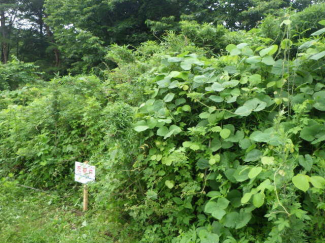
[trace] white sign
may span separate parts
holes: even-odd
[[[95,181],[95,166],[93,166],[83,163],[79,162],[75,162],[75,181],[85,184],[89,182],[91,182]]]

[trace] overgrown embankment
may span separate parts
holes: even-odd
[[[133,51],[126,47],[114,45],[105,58],[116,62],[117,68],[103,72],[104,81],[90,75],[56,78],[47,83],[39,82],[14,91],[3,91],[1,95],[0,130],[1,176],[12,177],[29,185],[60,190],[73,186],[73,168],[75,160],[82,161],[87,160],[98,168],[97,182],[90,187],[93,197],[92,208],[105,210],[108,220],[116,223],[120,230],[111,233],[122,242],[268,242],[324,242],[325,136],[325,63],[324,20],[317,25],[321,29],[302,40],[291,34],[296,32],[294,19],[284,17],[278,25],[281,38],[266,38],[271,26],[268,18],[258,29],[219,36],[218,57],[207,46],[198,47],[185,36],[169,33],[161,43],[148,41]],[[214,36],[218,28],[206,25],[211,30],[205,33]],[[223,45],[232,35],[235,44]]]

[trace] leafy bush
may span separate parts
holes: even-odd
[[[38,67],[31,63],[23,63],[16,59],[13,59],[12,61],[6,64],[0,64],[0,91],[3,90],[14,90],[25,85],[29,83],[34,83],[38,80],[40,80],[40,77],[41,73],[37,71]]]
[[[100,129],[96,126],[96,122],[100,116],[100,112],[102,108],[106,104],[105,95],[102,89],[101,82],[98,78],[92,76],[82,77],[67,77],[54,80],[43,89],[40,96],[34,96],[37,88],[29,89],[30,100],[32,95],[33,99],[26,104],[12,104],[0,111],[0,123],[1,131],[0,152],[1,156],[0,163],[4,171],[17,174],[21,180],[36,186],[51,187],[57,186],[64,187],[71,183],[73,179],[71,174],[72,166],[75,160],[84,161],[92,152],[93,148],[99,144],[102,137]]]
[[[144,138],[143,147],[144,151],[137,159],[133,166],[135,171],[142,171],[133,175],[139,177],[145,190],[145,195],[138,190],[137,203],[131,201],[124,205],[139,229],[146,228],[140,242],[195,242],[199,239],[203,242],[250,242],[322,242],[325,238],[322,229],[325,223],[321,216],[324,214],[325,164],[324,136],[325,86],[321,76],[325,45],[323,39],[307,42],[300,46],[299,57],[292,61],[287,59],[273,59],[279,47],[286,53],[288,46],[284,44],[252,49],[245,43],[227,46],[228,55],[215,59],[200,58],[194,54],[183,54],[167,57],[160,68],[161,72],[153,77],[153,95],[140,107],[137,116],[141,118],[135,125],[135,131],[143,133]],[[181,234],[178,238],[172,240],[173,235]]]

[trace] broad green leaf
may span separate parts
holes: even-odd
[[[196,162],[198,163],[196,163],[198,168],[201,169],[205,169],[209,168],[210,164],[209,166],[209,161],[207,159],[201,158]]]
[[[237,221],[238,223],[239,213],[237,212],[230,212],[232,213],[228,213],[225,218],[224,225],[225,226],[231,228],[235,228],[236,226]]]
[[[225,198],[219,198],[217,201],[217,206],[222,209],[226,209],[227,208],[229,204],[229,200],[228,200]]]
[[[234,207],[237,208],[241,206],[241,201],[242,193],[238,190],[231,190],[227,195],[227,199],[230,200],[230,204]]]
[[[242,182],[248,179],[249,179],[248,176],[249,171],[248,168],[250,167],[244,166],[238,166],[234,173],[232,174],[234,175],[232,175],[237,182]]]
[[[245,102],[243,106],[239,107],[235,112],[236,115],[243,116],[247,116],[251,114],[251,112],[255,111],[260,111],[264,109],[267,105],[267,103],[256,98],[253,99]]]
[[[245,149],[249,148],[252,144],[250,139],[246,138],[244,139],[243,139],[239,141],[239,145],[241,149]]]
[[[251,219],[252,215],[250,212],[244,212],[242,209],[238,215],[236,223],[236,229],[239,229],[244,227],[248,224]]]
[[[252,111],[249,107],[244,106],[240,106],[242,107],[237,108],[235,112],[236,115],[242,116],[246,116],[250,115]]]
[[[151,190],[149,190],[149,192],[148,190],[146,194],[148,199],[155,200],[157,199],[157,195],[158,195],[155,191]]]
[[[216,112],[212,114],[208,117],[208,120],[209,124],[215,124],[218,118],[219,114]]]
[[[319,24],[325,26],[325,20],[322,20],[318,22]]]
[[[234,74],[239,72],[238,71],[236,67],[237,66],[226,66],[225,68],[224,66],[224,71],[226,71],[230,74]]]
[[[230,44],[226,46],[226,50],[229,52],[233,51],[232,50],[237,48],[237,46],[233,44]]]
[[[210,113],[206,112],[202,112],[204,113],[200,113],[199,116],[201,119],[207,119],[210,115]]]
[[[297,174],[299,175],[294,176],[292,179],[293,184],[299,189],[305,192],[309,189],[309,176],[301,174]]]
[[[170,85],[171,81],[170,77],[166,77],[166,78],[157,82],[158,86],[161,88],[166,88]]]
[[[174,197],[173,200],[176,204],[180,205],[184,204],[183,203],[182,199],[178,197]]]
[[[261,57],[259,56],[254,56],[247,58],[245,61],[250,64],[255,64],[261,62]]]
[[[184,58],[174,57],[169,57],[167,60],[168,62],[173,63],[181,62],[183,59]]]
[[[259,74],[253,74],[255,75],[251,75],[249,78],[249,82],[252,83],[250,84],[254,86],[260,83],[261,83],[262,79],[261,80],[261,75]]]
[[[223,86],[223,85],[217,82],[215,82],[211,87],[212,90],[215,91],[219,92],[224,90],[226,88],[224,87]]]
[[[219,235],[214,233],[208,232],[207,230],[203,229],[204,230],[200,230],[198,236],[199,234],[200,242],[203,243],[219,243]]]
[[[301,132],[300,135],[301,138],[305,140],[310,142],[315,141],[316,141],[317,138],[320,138],[325,131],[325,129],[324,125],[322,125],[313,120],[311,120],[308,124],[308,126],[304,127]]]
[[[264,142],[274,146],[277,146],[283,144],[283,142],[281,139],[281,138],[274,129],[275,128],[269,128],[262,132],[263,131],[256,131],[251,134],[250,139],[256,142]]]
[[[169,189],[173,188],[175,184],[174,181],[167,180],[166,179],[165,184]]]
[[[207,193],[207,197],[211,197],[210,198],[214,197],[218,197],[222,194],[218,191],[211,191]]]
[[[207,77],[203,75],[198,75],[200,76],[195,76],[193,81],[197,83],[201,83],[199,84],[205,83],[209,80],[208,79]]]
[[[211,142],[211,147],[210,147],[212,151],[213,152],[214,152],[220,149],[221,147],[221,143],[220,139],[216,138],[214,138]]]
[[[237,80],[229,80],[231,81],[227,81],[223,83],[222,82],[222,86],[225,88],[229,88],[237,86],[239,83],[239,81]]]
[[[183,111],[190,112],[191,111],[191,107],[188,105],[184,105],[182,108]]]
[[[261,192],[256,194],[253,197],[253,205],[258,208],[262,206],[264,203],[265,196],[264,193]]]
[[[239,49],[235,48],[230,51],[230,55],[235,56],[241,54],[241,51]]]
[[[262,169],[262,167],[253,167],[250,171],[248,175],[249,178],[251,179],[256,177],[261,173]]]
[[[175,95],[174,93],[168,93],[164,98],[163,100],[167,103],[172,101]]]
[[[274,187],[269,179],[267,179],[263,181],[257,188],[257,190],[259,190],[263,192],[264,192],[265,189],[267,189],[271,191],[272,190],[274,190]]]
[[[325,131],[321,132],[317,135],[316,136],[317,139],[312,142],[312,144],[316,144],[321,142],[324,141],[325,141]]]
[[[191,146],[192,142],[186,141],[182,143],[183,147],[187,147],[186,148]]]
[[[232,132],[228,129],[222,129],[221,133],[220,131],[220,136],[224,139],[228,138],[231,133]]]
[[[218,209],[211,213],[211,215],[215,218],[219,220],[221,220],[226,213],[226,211],[222,209],[218,208],[220,209]]]
[[[242,55],[249,56],[250,57],[254,55],[254,53],[252,49],[248,47],[245,47],[241,49],[241,51]]]
[[[325,28],[323,28],[311,34],[311,36],[315,36],[320,35],[324,33],[325,33]]]
[[[313,163],[313,158],[308,154],[306,154],[305,157],[302,155],[299,156],[298,160],[300,165],[303,166],[306,171],[310,171],[312,167]]]
[[[147,125],[148,125],[150,129],[153,129],[157,124],[158,123],[156,119],[152,117],[149,117],[151,118],[147,121]]]
[[[140,132],[144,131],[150,128],[148,127],[150,126],[144,125],[140,126],[136,126],[134,129],[135,131]]]
[[[272,68],[271,74],[272,73],[276,75],[280,75],[279,76],[285,71],[283,70],[287,70],[288,65],[287,61],[280,59],[276,61]]]
[[[274,54],[278,50],[278,46],[277,45],[273,45],[269,47],[264,49],[259,52],[260,56],[263,57],[267,55],[271,55],[270,56]]]
[[[325,111],[325,90],[321,91],[314,93],[313,98],[315,102],[314,107],[315,108],[322,111]],[[324,52],[325,54],[325,51]]]
[[[263,165],[274,165],[274,157],[269,157],[265,156],[261,158],[261,161]]]
[[[274,65],[275,63],[275,62],[272,56],[265,56],[267,57],[263,57],[262,62],[267,65]]]
[[[188,61],[187,62],[186,60],[181,63],[181,68],[186,71],[191,70],[192,66],[192,62]]]
[[[157,131],[157,135],[159,136],[163,136],[164,137],[169,131],[167,127],[163,126],[164,127],[160,127]]]
[[[259,160],[263,154],[260,150],[254,149],[252,150],[246,154],[245,158],[244,159],[245,162],[251,162]]]
[[[192,55],[188,55],[190,56],[185,57],[183,61],[181,63],[181,68],[186,71],[191,70],[193,64],[199,65],[203,65],[204,63],[202,62],[196,57]]]
[[[199,150],[200,148],[199,144],[193,143],[188,147],[191,149],[195,151]]]
[[[235,177],[236,175],[234,174],[238,171],[237,170],[230,168],[232,169],[228,169],[224,172],[225,174],[225,175],[230,182],[235,183],[237,182],[237,179]],[[248,179],[248,176],[247,177]]]
[[[175,135],[181,132],[182,131],[181,128],[175,125],[171,125],[169,129],[169,132],[164,136],[164,140],[165,139],[173,135]]]
[[[277,83],[274,81],[272,81],[267,84],[267,88],[272,87]]]
[[[182,104],[185,104],[186,103],[186,99],[182,98],[179,98],[175,100],[175,105],[178,106]]]
[[[221,132],[222,130],[223,129],[219,126],[214,126],[216,127],[212,127],[211,130],[213,132]]]
[[[245,193],[241,200],[242,205],[243,204],[246,204],[251,198],[253,194],[251,193]]]
[[[323,177],[319,176],[311,176],[310,179],[311,184],[316,188],[323,189],[325,189],[325,179]]]
[[[226,213],[224,210],[228,206],[229,202],[226,198],[225,200],[227,200],[227,203],[225,205],[223,202],[219,202],[219,199],[218,202],[210,201],[206,204],[204,211],[205,213],[209,213],[212,214],[213,217],[220,220]]]
[[[241,43],[236,46],[236,47],[241,50],[242,49],[246,47],[247,46],[249,45],[246,43]]]
[[[318,60],[324,57],[325,55],[325,51],[321,51],[323,52],[320,52],[316,54],[311,56],[310,59],[318,61],[316,60]]]
[[[212,201],[210,201],[205,205],[204,212],[207,213],[212,213],[217,210],[218,210],[218,206],[216,202]]]
[[[208,98],[211,100],[218,103],[225,101],[224,100],[222,97],[214,95],[212,95]]]
[[[172,81],[168,87],[169,89],[173,89],[179,87],[179,81],[175,80],[173,82]]]
[[[220,162],[220,156],[221,155],[217,154],[213,156],[212,156],[209,161],[209,164],[212,165],[218,162]]]
[[[241,131],[237,131],[236,134],[233,135],[227,138],[226,141],[237,143],[243,140],[245,135],[244,132],[240,130]]]
[[[312,40],[305,42],[300,46],[299,47],[298,49],[301,50],[302,49],[306,49],[310,47],[316,43],[318,43],[316,42],[320,39],[315,39],[317,40]]]

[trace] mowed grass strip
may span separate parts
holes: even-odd
[[[3,180],[0,184],[0,242],[3,243],[54,243],[94,242],[98,243],[103,242],[112,242],[108,228],[109,223],[104,213],[90,211],[86,213],[81,212],[79,203],[77,206],[69,205],[59,196],[52,194],[19,187],[13,183]]]

